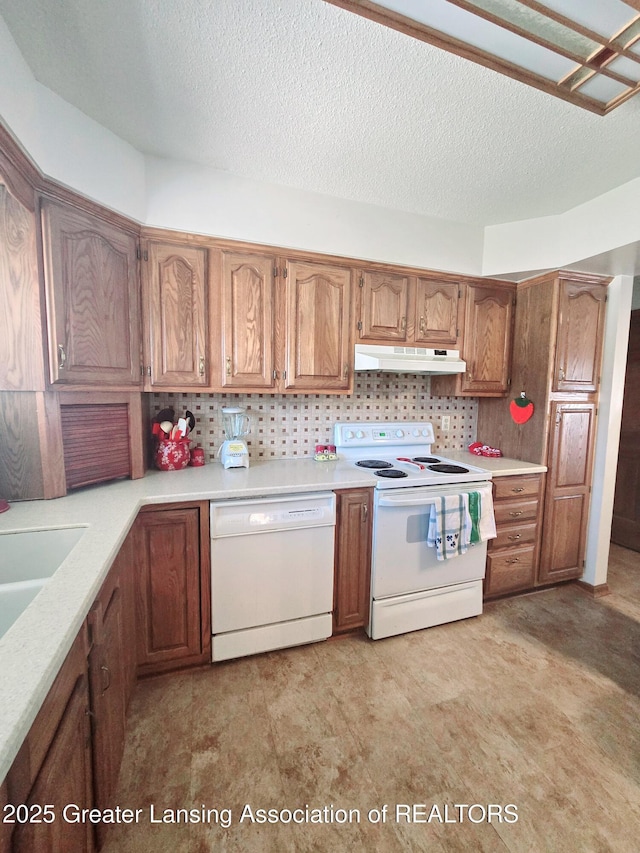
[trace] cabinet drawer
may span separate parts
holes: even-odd
[[[487,569],[485,583],[485,597],[492,596],[534,587],[535,577],[535,564],[534,559],[535,545],[524,548],[514,549],[510,551],[489,553],[487,560]]]
[[[537,521],[539,506],[539,501],[535,500],[494,502],[494,512],[496,525],[509,524],[519,524],[520,522]]]
[[[493,539],[489,540],[489,549],[494,550],[519,547],[523,545],[532,545],[536,543],[537,537],[537,525],[535,522],[528,524],[497,526],[497,537]]]
[[[519,476],[498,477],[494,479],[494,498],[497,500],[508,498],[538,496],[540,488],[540,475],[525,475]]]

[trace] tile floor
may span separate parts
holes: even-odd
[[[228,662],[207,670],[166,676],[139,684],[133,701],[119,788],[120,806],[141,809],[139,823],[113,827],[104,853],[239,851],[351,851],[630,851],[640,849],[640,554],[612,546],[609,579],[612,594],[596,601],[573,585],[489,604],[481,617],[374,643],[360,636]],[[151,805],[155,820],[179,816],[178,809],[211,809],[208,822],[151,823]],[[314,808],[306,823],[286,823],[286,810]],[[281,812],[279,823],[258,823],[259,809]],[[407,822],[397,805],[411,807],[416,822]],[[507,804],[517,807],[517,823],[512,821]]]

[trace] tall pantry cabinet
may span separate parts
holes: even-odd
[[[606,299],[608,278],[573,272],[553,272],[518,285],[514,331],[511,396],[506,399],[483,399],[479,401],[478,434],[483,440],[501,447],[504,455],[547,466],[540,560],[536,575],[536,586],[582,576],[591,489],[591,481]],[[534,414],[525,424],[516,424],[510,416],[509,401],[523,393],[534,405]]]

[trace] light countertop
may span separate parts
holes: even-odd
[[[80,628],[141,506],[147,504],[254,497],[375,486],[375,476],[344,461],[320,462],[305,459],[252,462],[249,469],[223,469],[218,462],[174,472],[149,471],[144,478],[84,488],[56,500],[13,502],[9,511],[0,515],[0,548],[2,534],[44,528],[83,526],[87,530],[56,572],[0,641],[0,781],[4,778]],[[467,451],[442,453],[448,458],[486,468],[494,477],[546,471],[545,467],[503,458],[493,459],[473,456]]]

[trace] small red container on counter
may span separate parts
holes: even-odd
[[[193,467],[199,467],[205,465],[205,458],[204,449],[198,446],[191,450],[190,455],[190,460],[189,465]]]

